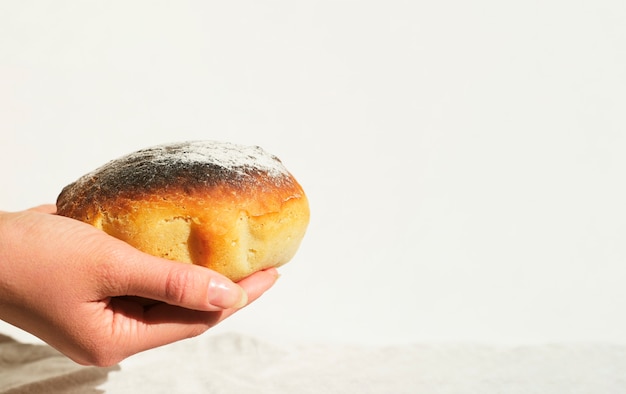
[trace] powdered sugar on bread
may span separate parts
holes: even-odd
[[[81,177],[73,183],[65,187],[62,193],[63,201],[70,204],[80,197],[93,202],[108,198],[113,198],[121,193],[128,196],[139,193],[178,188],[189,190],[226,184],[242,188],[257,188],[263,185],[285,186],[294,182],[292,176],[278,158],[257,146],[249,146],[217,141],[189,141],[159,145],[137,151],[111,161]]]
[[[146,155],[152,156],[152,160],[168,162],[177,161],[184,163],[193,163],[214,165],[229,170],[248,170],[252,169],[263,172],[270,176],[279,176],[288,174],[286,169],[277,157],[268,153],[258,146],[239,145],[227,142],[209,141],[190,141],[181,143],[161,145],[139,151],[125,157],[128,161],[134,161],[135,157],[140,158]]]

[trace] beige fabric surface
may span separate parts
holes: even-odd
[[[321,343],[285,344],[280,345],[237,333],[215,335],[208,333],[202,336],[138,354],[122,362],[118,368],[97,368],[79,366],[47,346],[20,344],[6,337],[0,337],[0,393],[102,393],[123,394],[127,393],[276,394],[350,393],[439,394],[553,394],[557,393],[580,394],[626,394],[626,346],[611,344],[590,343],[513,346],[499,346],[462,343],[458,344],[423,344],[380,346],[369,346]]]
[[[626,346],[593,343],[520,346],[498,346],[462,343],[458,344],[425,344],[373,346],[310,343],[281,345],[246,335],[234,334],[207,334],[135,356],[122,363],[120,371],[111,373],[108,380],[101,387],[108,393],[127,393],[148,392],[152,393],[265,394],[343,394],[347,393],[372,394],[554,394],[558,393],[579,394],[626,394]]]
[[[110,371],[119,369],[118,366],[110,368],[101,368],[81,366],[70,360],[49,346],[44,345],[20,343],[7,336],[0,335],[0,394],[22,394],[33,393],[59,394],[63,393],[78,394],[103,393],[96,387],[105,381]]]

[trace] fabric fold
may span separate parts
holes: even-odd
[[[41,393],[55,394],[102,393],[97,387],[106,381],[109,372],[119,370],[119,366],[103,368],[79,365],[48,345],[28,344],[18,342],[8,336],[0,335],[0,394],[18,394]]]

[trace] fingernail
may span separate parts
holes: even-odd
[[[241,287],[231,282],[227,282],[216,278],[211,278],[209,286],[208,296],[210,304],[217,307],[226,309],[229,308],[239,308],[245,306],[247,303],[247,294]]]

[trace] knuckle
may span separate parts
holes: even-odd
[[[185,306],[190,302],[189,295],[194,283],[194,277],[192,270],[180,268],[182,267],[177,267],[170,270],[167,275],[165,285],[165,296],[170,302],[180,306]]]
[[[106,295],[126,295],[128,288],[128,283],[122,279],[125,275],[125,271],[128,264],[125,263],[131,259],[123,251],[115,248],[106,248],[94,258],[93,265],[88,268],[97,275],[98,281],[98,285]]]

